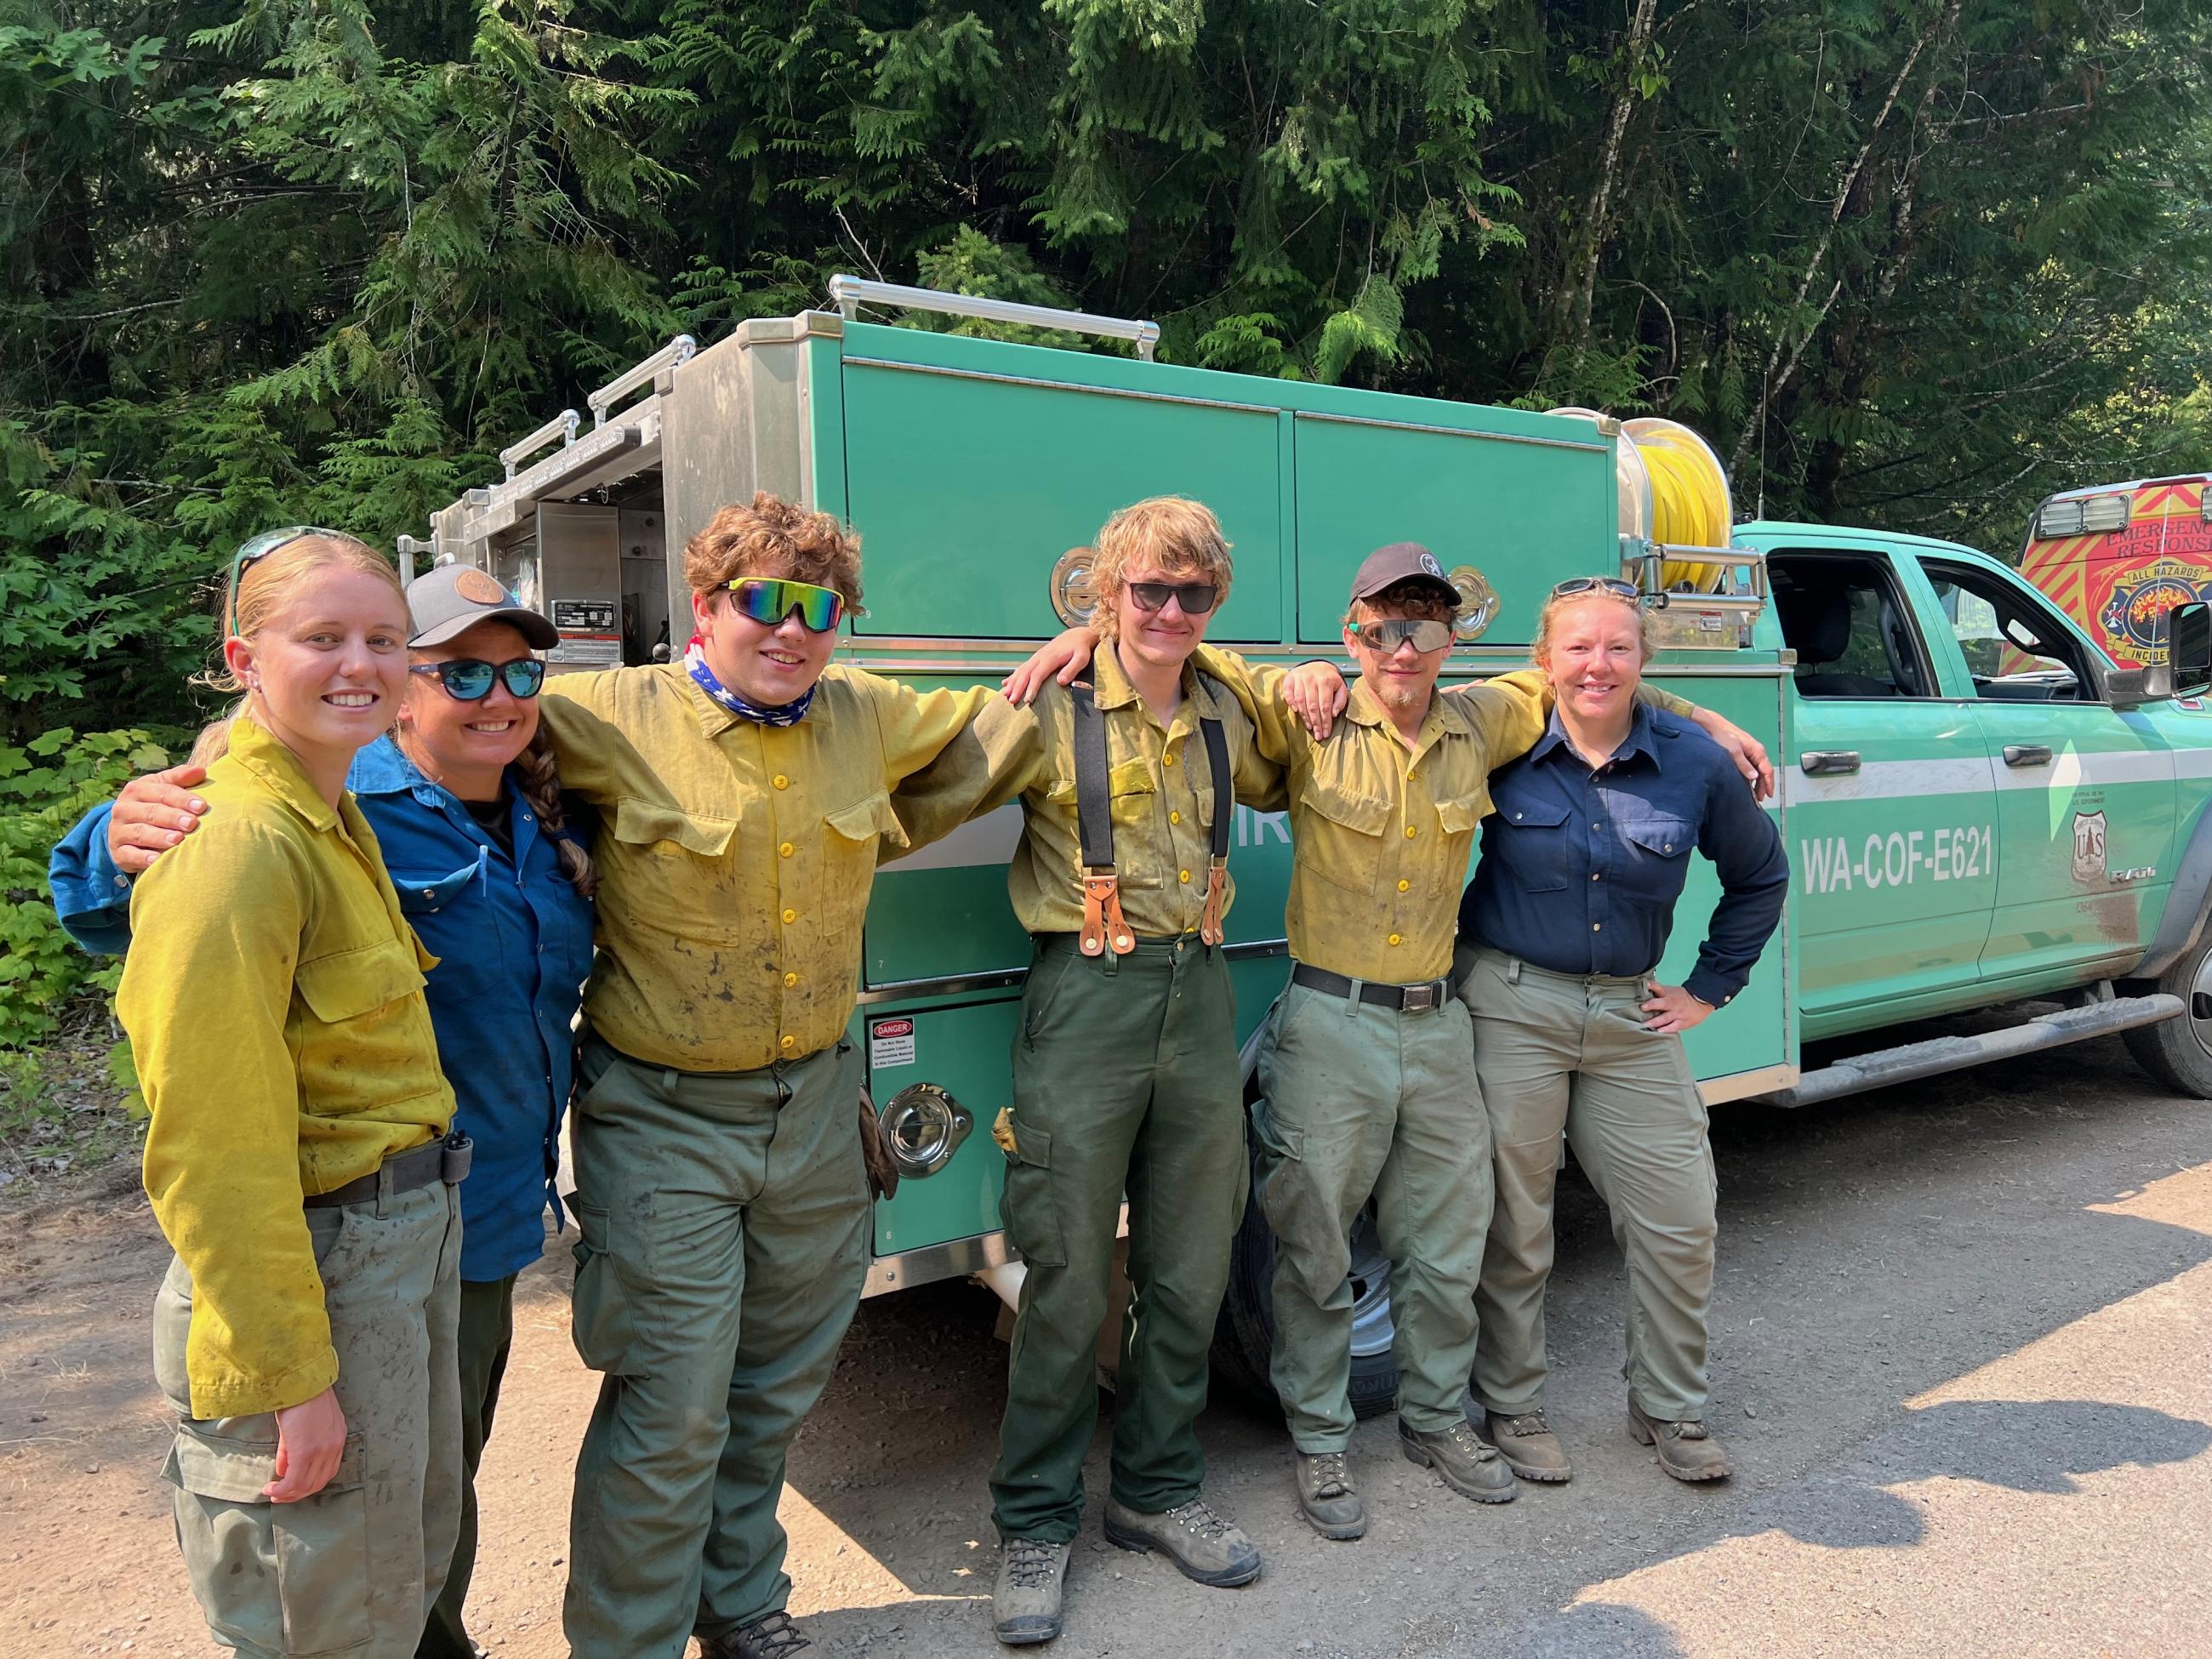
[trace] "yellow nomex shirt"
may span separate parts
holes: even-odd
[[[878,862],[941,831],[911,835],[893,809],[890,792],[927,767],[937,788],[964,803],[951,820],[1011,799],[1012,788],[993,788],[989,763],[973,742],[948,755],[994,690],[918,692],[895,681],[837,664],[825,669],[805,717],[785,727],[750,721],[708,698],[678,663],[555,677],[545,683],[541,719],[554,744],[563,785],[599,808],[597,961],[583,1005],[586,1020],[612,1047],[647,1064],[699,1072],[744,1071],[814,1054],[842,1038],[854,1006],[863,924]]]
[[[1294,861],[1285,920],[1293,959],[1363,981],[1403,984],[1442,978],[1450,970],[1460,900],[1479,821],[1491,811],[1488,781],[1492,770],[1528,752],[1545,730],[1553,698],[1548,678],[1536,669],[1516,671],[1472,686],[1434,695],[1413,747],[1405,744],[1363,681],[1353,682],[1348,704],[1327,739],[1316,743],[1290,710],[1282,692],[1285,670],[1247,662],[1235,653],[1203,647],[1203,665],[1250,696],[1261,753],[1287,768]],[[1646,685],[1638,700],[1686,714],[1695,706]]]
[[[289,750],[244,717],[199,791],[211,809],[198,828],[137,879],[130,904],[132,940],[116,1003],[150,1113],[143,1176],[158,1223],[193,1279],[187,1364],[194,1416],[246,1415],[302,1403],[333,1383],[338,1371],[301,1197],[334,1190],[447,1132],[453,1110],[422,988],[428,957],[403,919],[374,834],[347,793],[334,809],[317,794]]]
[[[1250,717],[1229,690],[1185,665],[1181,705],[1164,726],[1131,684],[1110,641],[1100,642],[1094,660],[1094,694],[1104,729],[1117,886],[1125,919],[1138,938],[1173,938],[1198,931],[1206,902],[1214,812],[1232,811],[1237,800],[1262,811],[1283,805],[1281,768],[1259,756]],[[975,737],[992,758],[994,786],[1019,787],[1025,832],[1008,866],[1009,899],[1023,927],[1032,933],[1075,933],[1083,921],[1082,862],[1075,774],[1073,702],[1067,689],[1048,681],[1030,708],[994,699],[978,719]],[[1231,774],[1227,792],[1217,787],[1200,727],[1201,716],[1221,721]],[[900,817],[914,827],[919,815],[902,803]],[[1228,884],[1224,915],[1235,890]]]

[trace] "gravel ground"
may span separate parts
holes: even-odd
[[[1352,1458],[1374,1523],[1362,1543],[1325,1544],[1297,1519],[1279,1420],[1233,1400],[1208,1414],[1209,1494],[1255,1537],[1269,1569],[1249,1589],[1211,1592],[1098,1537],[1101,1451],[1091,1464],[1093,1524],[1075,1551],[1061,1656],[1391,1656],[2201,1655],[2212,1651],[2212,1160],[2206,1105],[2156,1095],[2109,1040],[1796,1114],[1722,1108],[1713,1133],[1723,1188],[1712,1423],[1729,1444],[1736,1478],[1718,1488],[1678,1486],[1623,1431],[1620,1378],[1621,1272],[1600,1209],[1578,1178],[1565,1183],[1559,1268],[1553,1292],[1553,1419],[1577,1460],[1574,1482],[1478,1510],[1400,1458],[1389,1419],[1362,1427]],[[209,1653],[175,1566],[158,1465],[164,1425],[147,1364],[146,1316],[165,1254],[126,1174],[104,1173],[0,1217],[0,1654]],[[793,1534],[793,1607],[825,1655],[993,1656],[987,1601],[996,1558],[983,1485],[1004,1389],[995,1299],[955,1283],[866,1304],[828,1396],[794,1448],[784,1516]],[[525,1279],[516,1351],[484,1480],[485,1545],[472,1610],[477,1637],[498,1656],[556,1656],[572,1450],[594,1390],[567,1341],[564,1250]]]

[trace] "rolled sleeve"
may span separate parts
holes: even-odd
[[[51,851],[47,877],[57,915],[64,930],[82,949],[97,953],[120,954],[127,949],[131,934],[129,916],[131,882],[114,862],[106,840],[112,804],[104,803],[91,810]]]

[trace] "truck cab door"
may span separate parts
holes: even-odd
[[[1791,857],[1797,889],[1798,989],[1804,1036],[1822,1038],[1980,1000],[1978,963],[1995,896],[1995,778],[1972,709],[1942,695],[1916,612],[1925,605],[1915,574],[1878,548],[1783,547],[1767,554],[1776,613],[1785,645],[1796,653],[1784,772]]]
[[[1984,975],[2021,994],[2122,971],[2142,954],[2172,879],[2167,851],[2175,830],[2175,758],[2148,715],[2105,704],[2087,643],[2034,592],[2006,573],[1930,556],[1918,562],[1949,626],[1938,645],[1952,685],[1969,699],[1995,767],[1998,823],[1998,892],[1982,965]]]

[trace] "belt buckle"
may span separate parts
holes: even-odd
[[[1407,1012],[1433,1011],[1440,1005],[1437,984],[1432,981],[1419,986],[1402,988],[1401,1010]]]

